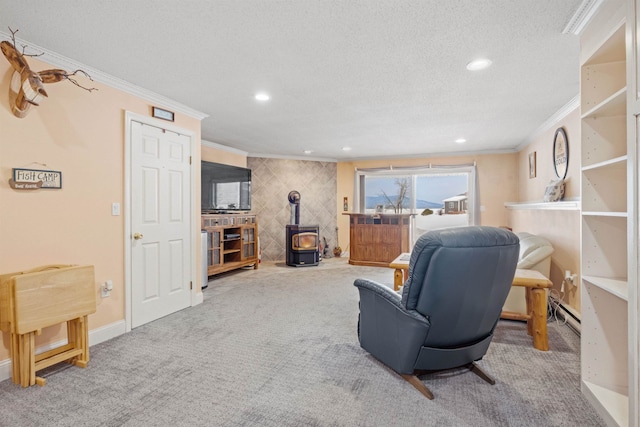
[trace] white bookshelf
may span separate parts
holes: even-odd
[[[628,178],[635,167],[635,150],[630,150],[628,124],[627,33],[627,4],[622,0],[606,0],[600,11],[581,36],[581,223],[581,367],[582,391],[609,425],[638,426],[636,395],[632,386],[634,371],[630,367],[630,355],[634,350],[630,342],[630,297],[635,294],[635,261],[631,249],[637,240],[631,233],[635,212],[635,184]]]
[[[587,216],[604,217],[620,217],[624,218],[628,217],[628,212],[621,212],[601,211],[583,211],[582,213],[583,217]]]
[[[605,160],[586,166],[582,166],[582,171],[598,170],[609,167],[625,167],[626,169],[626,164],[628,159],[627,155],[617,157],[613,158],[609,158]],[[612,126],[617,126],[616,124]]]
[[[626,113],[626,87],[622,87],[608,97],[596,104],[581,117],[584,118],[596,118],[601,117],[624,116]],[[598,77],[605,77],[605,73],[599,76],[592,73],[587,77],[592,81]],[[616,69],[606,70],[610,72],[615,72],[620,70]],[[624,63],[621,63],[621,69],[624,73]]]
[[[598,287],[607,292],[618,297],[618,298],[628,301],[628,281],[623,279],[619,279],[603,277],[591,276],[583,276],[582,280],[589,283],[590,285]]]
[[[625,426],[629,425],[629,420],[628,416],[629,412],[629,403],[628,396],[625,394],[618,393],[607,388],[585,381],[583,384],[583,390],[591,399],[603,403],[603,405],[606,409],[609,416],[617,425]]]
[[[639,48],[640,24],[640,0],[627,0],[627,32],[626,36],[627,46],[627,125],[628,183],[628,197],[629,209],[628,230],[629,240],[628,251],[629,267],[627,293],[628,317],[628,382],[627,386],[628,402],[628,425],[635,427],[640,427],[640,292],[638,286],[639,264],[639,225],[640,221],[638,208],[639,200],[639,176],[638,149],[640,141],[640,122],[638,118],[640,114],[640,52]]]

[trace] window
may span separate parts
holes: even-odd
[[[370,213],[396,214],[405,213],[415,214],[412,223],[413,242],[421,235],[431,229],[461,226],[479,223],[478,211],[475,207],[476,203],[476,175],[475,164],[458,166],[405,168],[356,170],[355,200],[359,201],[359,212]]]
[[[359,211],[369,213],[409,213],[411,204],[410,201],[412,177],[407,175],[403,175],[379,177],[368,175],[364,175],[364,208]]]
[[[422,174],[417,176],[416,205],[414,224],[414,240],[429,230],[440,228],[463,226],[471,224],[468,206],[470,175],[469,171],[459,173],[438,173]]]

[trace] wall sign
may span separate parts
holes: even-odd
[[[153,108],[152,106],[152,113],[153,117],[158,118],[169,121],[174,121],[174,113],[168,110],[165,110],[154,106]]]
[[[40,188],[51,189],[62,189],[62,171],[56,171],[35,169],[13,168],[13,172],[12,177],[9,181],[10,187],[17,190],[31,190]]]
[[[555,172],[558,178],[565,179],[567,174],[569,157],[569,149],[567,135],[563,127],[557,129],[554,136],[553,149],[553,159]]]

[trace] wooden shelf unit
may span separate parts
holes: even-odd
[[[208,242],[208,250],[207,259],[209,276],[252,265],[258,269],[258,245],[257,241],[258,231],[258,223],[256,214],[203,214],[201,218],[201,228],[207,232]]]
[[[637,175],[635,131],[629,107],[634,85],[628,72],[634,51],[626,42],[635,38],[635,30],[628,23],[636,20],[628,8],[633,1],[606,0],[581,36],[581,287],[581,390],[608,425],[639,426],[638,407],[638,375],[637,314],[631,301],[637,294],[637,240],[636,223],[637,185],[633,179]]]

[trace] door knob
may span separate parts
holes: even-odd
[[[134,239],[137,240],[141,239],[143,238],[143,234],[139,233],[134,233],[133,236]]]

